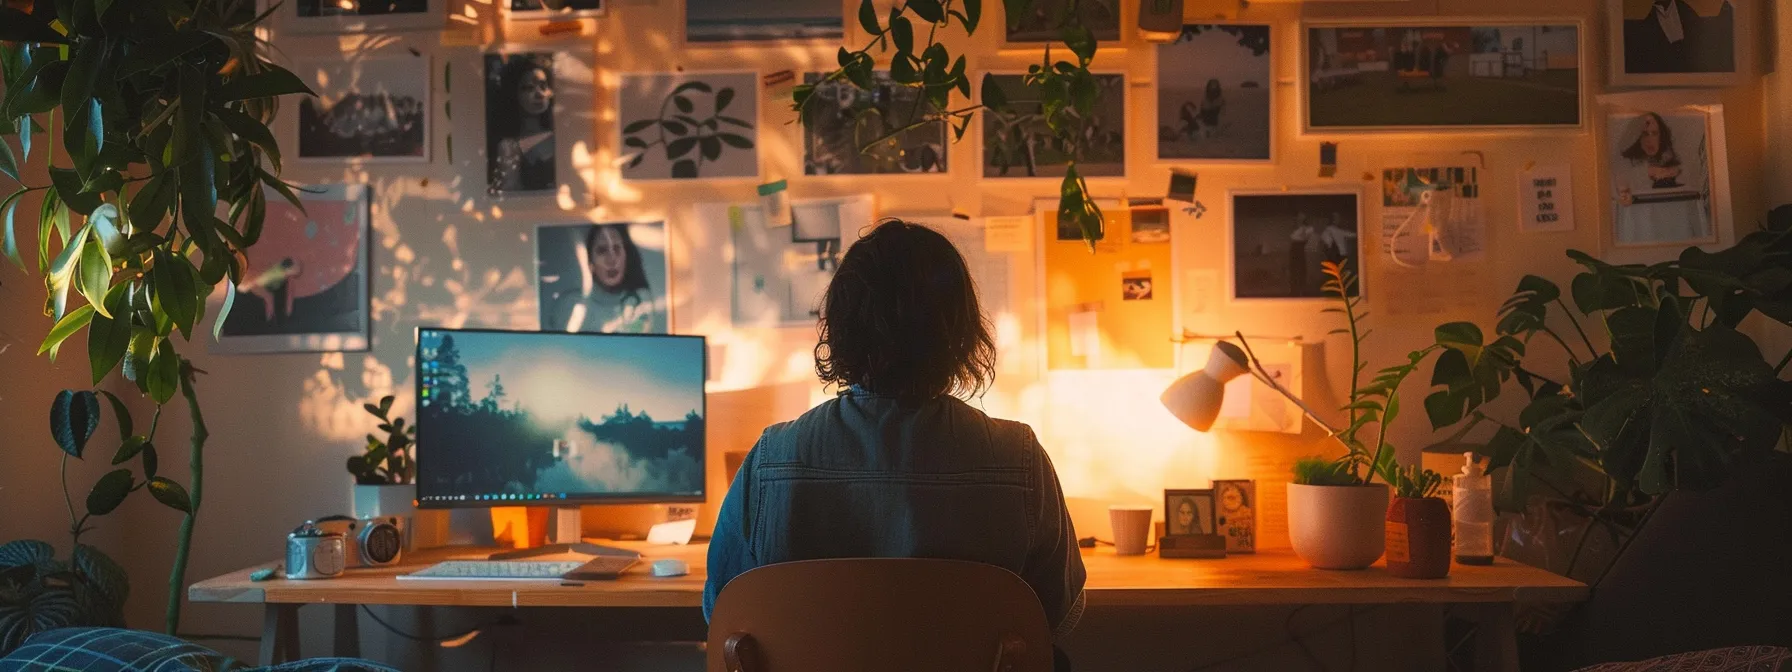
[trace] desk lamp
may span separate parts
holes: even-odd
[[[1262,366],[1241,333],[1236,333],[1240,346],[1227,341],[1217,341],[1204,367],[1180,378],[1171,384],[1160,397],[1161,403],[1182,422],[1199,432],[1206,432],[1210,430],[1222,407],[1226,383],[1242,375],[1249,374],[1296,405],[1309,419],[1333,436],[1338,435],[1339,431],[1323,420],[1301,399],[1274,380]]]

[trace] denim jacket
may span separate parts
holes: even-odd
[[[867,557],[917,557],[976,561],[1012,570],[1034,589],[1057,636],[1069,632],[1082,613],[1085,574],[1074,532],[1052,464],[1026,424],[992,418],[952,397],[912,405],[854,388],[791,421],[769,427],[741,466],[721,506],[711,542],[703,607],[706,621],[722,588],[735,576],[761,565],[813,559]]]

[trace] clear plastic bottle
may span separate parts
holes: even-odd
[[[1493,562],[1493,528],[1494,516],[1491,479],[1484,471],[1483,463],[1472,453],[1465,453],[1466,461],[1461,474],[1454,475],[1452,513],[1454,529],[1454,554],[1456,562],[1467,565],[1487,565]]]

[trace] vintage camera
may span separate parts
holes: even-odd
[[[397,564],[401,557],[404,540],[403,519],[397,516],[380,516],[360,519],[340,515],[323,518],[313,522],[316,527],[326,533],[339,533],[344,537],[346,562],[351,567],[377,567]]]

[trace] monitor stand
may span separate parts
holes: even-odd
[[[488,556],[489,561],[518,560],[543,556],[571,553],[598,556],[623,556],[638,557],[640,553],[630,550],[593,544],[582,541],[581,511],[579,507],[555,507],[548,535],[548,543],[539,547],[497,552]]]

